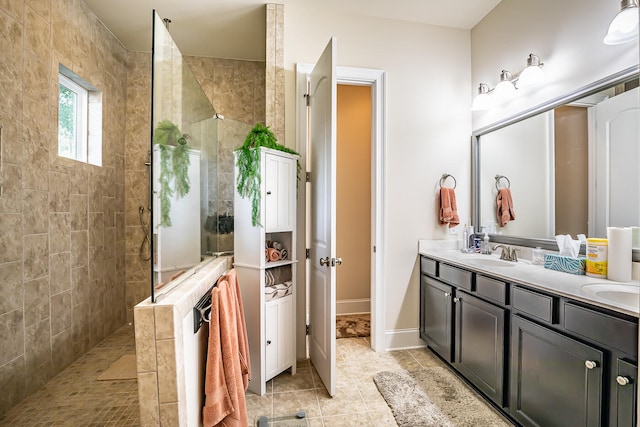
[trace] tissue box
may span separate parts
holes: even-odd
[[[545,268],[568,273],[572,274],[583,275],[585,274],[586,258],[578,258],[565,256],[561,256],[556,254],[545,254],[544,266]]]

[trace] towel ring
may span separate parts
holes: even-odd
[[[452,178],[454,182],[453,189],[455,189],[457,184],[457,182],[454,176],[446,173],[444,174],[443,174],[440,180],[440,187],[442,188],[447,178]]]
[[[497,190],[499,191],[500,189],[498,186],[501,179],[505,179],[507,181],[507,185],[504,187],[502,188],[510,188],[510,181],[506,176],[500,175],[496,175],[495,178],[495,185]]]

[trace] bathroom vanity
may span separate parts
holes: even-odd
[[[548,270],[525,261],[513,262],[501,260],[495,255],[465,254],[455,250],[429,250],[420,248],[420,337],[463,378],[474,387],[495,407],[522,426],[564,427],[569,426],[636,426],[638,339],[638,281],[624,284]]]

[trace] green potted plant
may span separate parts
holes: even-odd
[[[266,126],[261,123],[257,123],[248,134],[242,146],[236,149],[238,174],[236,182],[238,192],[241,197],[250,199],[252,207],[252,226],[261,226],[259,221],[261,192],[260,191],[261,179],[259,171],[260,167],[260,147],[268,148],[282,151],[288,153],[298,155],[298,153],[278,143],[276,138],[272,131]],[[297,167],[297,176],[299,181],[300,165],[298,160]]]
[[[181,133],[178,127],[169,120],[164,120],[159,123],[154,132],[154,143],[158,146],[160,153],[160,173],[159,178],[160,190],[159,194],[160,200],[160,219],[159,226],[170,227],[171,225],[170,213],[171,205],[170,197],[175,194],[179,197],[183,197],[190,191],[190,182],[188,174],[190,163],[188,143],[189,135]],[[170,186],[173,178],[174,186]]]

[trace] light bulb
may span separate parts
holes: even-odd
[[[541,67],[544,64],[541,64],[538,55],[530,54],[527,60],[527,66],[521,73],[517,81],[517,87],[524,87],[533,86],[541,83],[544,79],[544,73]]]
[[[481,83],[478,89],[478,94],[473,101],[471,111],[479,111],[488,109],[493,106],[493,101],[489,93],[489,88],[487,84]]]
[[[622,9],[615,17],[612,21],[603,42],[608,45],[614,45],[629,42],[637,39],[638,33],[638,22],[639,20],[637,3],[633,0],[623,0],[621,4]]]
[[[503,70],[500,76],[500,82],[496,86],[494,90],[494,96],[499,99],[503,100],[511,98],[515,95],[516,89],[511,80],[512,76],[510,72]]]

